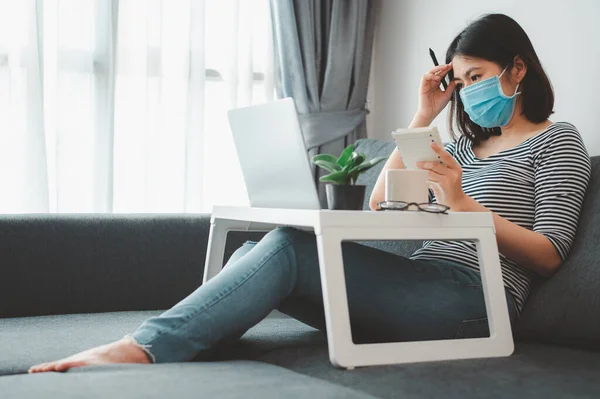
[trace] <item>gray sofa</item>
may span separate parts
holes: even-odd
[[[135,329],[144,319],[171,306],[201,284],[210,219],[210,215],[0,215],[0,398],[101,398],[201,398],[290,398],[303,397],[326,398],[466,398],[525,397],[529,398],[600,397],[600,272],[597,259],[600,254],[600,158],[593,158],[593,175],[575,244],[567,261],[552,279],[537,284],[519,323],[515,326],[516,350],[512,357],[362,368],[351,371],[336,369],[329,363],[325,334],[275,311],[234,344],[218,346],[193,362],[155,365],[113,365],[74,369],[66,373],[25,374],[30,365],[62,357],[87,348],[112,341]],[[374,140],[360,140],[357,148],[371,156],[388,155],[393,148],[391,143]],[[409,254],[418,242],[370,242],[365,244],[396,253]],[[226,258],[247,239],[260,239],[262,233],[230,233],[227,244]],[[367,184],[369,193],[382,164],[361,176],[359,183]]]

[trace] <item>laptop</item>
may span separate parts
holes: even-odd
[[[293,98],[286,98],[265,104],[233,109],[228,112],[228,117],[251,206],[263,208],[305,209],[321,209],[310,163],[301,130]]]

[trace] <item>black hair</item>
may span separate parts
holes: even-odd
[[[512,67],[516,56],[520,57],[527,66],[527,72],[520,84],[521,110],[514,110],[522,113],[531,122],[540,123],[546,120],[553,113],[554,99],[553,88],[546,74],[527,34],[515,20],[503,14],[487,14],[468,25],[450,44],[446,53],[446,63],[450,63],[455,56],[464,56],[480,58],[496,63],[503,69],[507,67]],[[458,87],[452,94],[449,116],[449,129],[452,136],[456,141],[456,135],[454,131],[454,119],[460,133],[466,136],[475,144],[487,139],[492,135],[501,135],[500,127],[492,128],[484,128],[474,123],[466,113],[460,97]],[[455,78],[452,70],[449,74],[450,79]]]

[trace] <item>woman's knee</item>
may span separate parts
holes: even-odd
[[[320,298],[322,294],[320,282],[320,275],[318,253],[316,243],[316,238],[314,233],[287,226],[281,226],[273,230],[263,237],[263,241],[267,240],[271,248],[281,248],[287,246],[293,248],[293,252],[287,252],[293,256],[293,262],[295,265],[296,280],[295,295],[306,298]]]
[[[246,241],[242,246],[235,250],[226,263],[223,267],[227,267],[229,265],[234,263],[240,259],[250,251],[256,244],[256,242],[250,241]]]

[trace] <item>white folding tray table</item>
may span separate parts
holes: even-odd
[[[227,231],[269,231],[280,225],[292,226],[315,232],[319,259],[329,356],[332,364],[337,367],[351,369],[355,367],[443,360],[509,356],[514,351],[514,345],[500,265],[492,214],[488,212],[450,212],[446,214],[436,214],[413,211],[351,211],[275,209],[245,207],[215,206],[212,213],[203,283],[216,275],[222,270]],[[491,337],[461,339],[365,344],[354,344],[352,340],[341,246],[342,240],[414,240],[472,240],[476,242],[480,265],[484,296]]]

